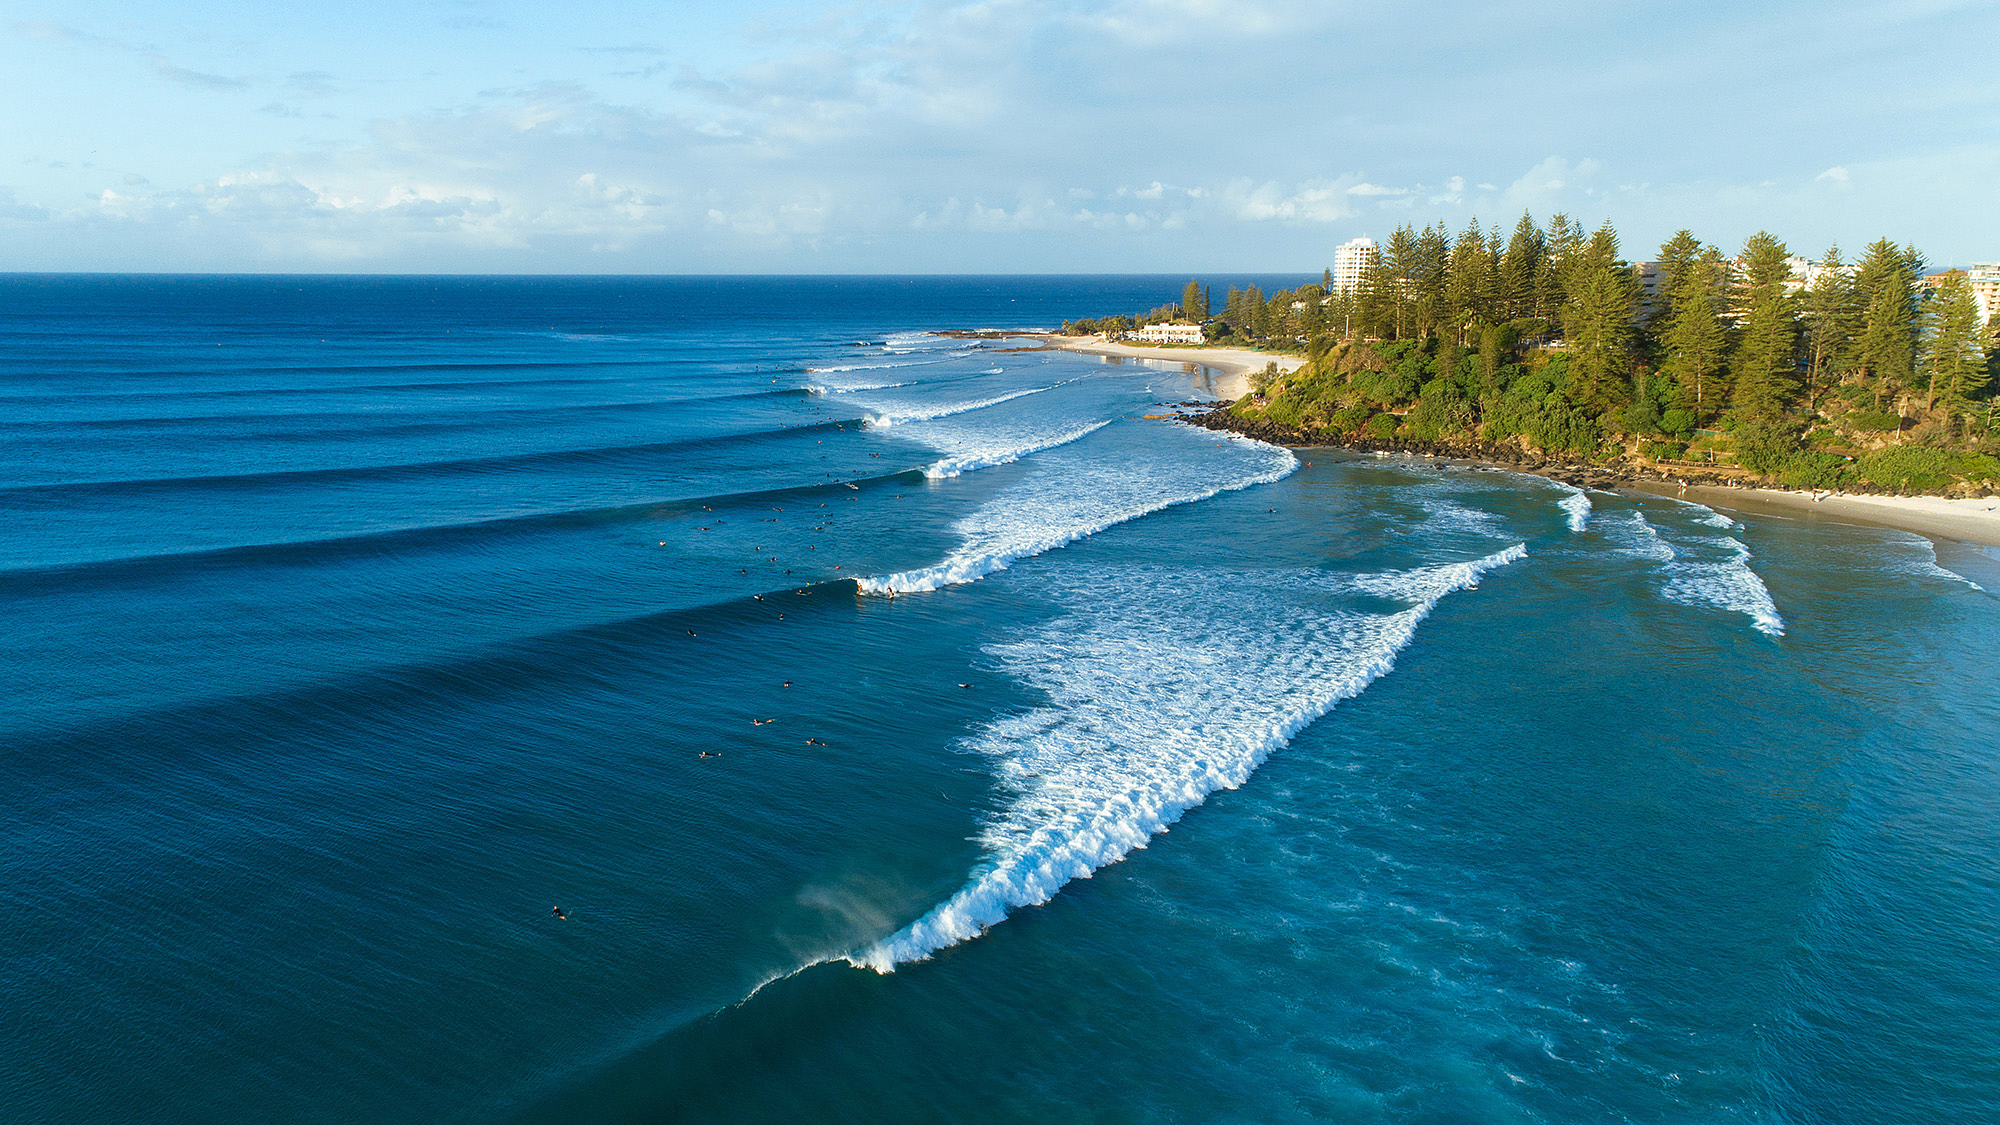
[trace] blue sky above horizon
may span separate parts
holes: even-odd
[[[999,0],[811,5],[588,2],[562,8],[507,0],[426,0],[287,8],[242,2],[52,4],[26,0],[1,28],[0,270],[475,272],[1162,272],[1319,270],[1346,238],[1434,220],[1510,225],[1524,211],[1615,223],[1637,259],[1681,226],[1730,249],[1764,227],[1807,254],[1885,236],[1915,243],[1937,264],[2000,259],[2000,4],[1979,0],[1618,6],[1562,0],[1499,6],[1453,1],[1402,5],[1254,0]]]

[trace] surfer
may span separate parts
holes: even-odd
[[[552,913],[555,919],[560,920],[567,920],[567,913],[559,906],[552,906]]]

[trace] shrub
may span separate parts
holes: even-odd
[[[1915,491],[1938,491],[1950,486],[1958,477],[1975,484],[1990,484],[2000,479],[2000,459],[1981,453],[1951,453],[1938,448],[1900,445],[1865,455],[1856,462],[1854,468],[1856,476],[1882,486]]]
[[[1564,403],[1544,403],[1521,419],[1521,430],[1538,446],[1549,452],[1570,452],[1588,456],[1597,448],[1602,436],[1601,429],[1595,418],[1582,410]]]
[[[1849,425],[1858,430],[1870,432],[1888,432],[1898,430],[1903,422],[1897,413],[1881,411],[1853,411],[1848,417]]]
[[[1685,442],[1667,441],[1647,441],[1642,444],[1641,453],[1651,460],[1678,460],[1684,456],[1687,447]]]
[[[1839,487],[1850,471],[1847,459],[1836,454],[1822,451],[1801,451],[1791,457],[1777,473],[1780,482],[1790,487],[1799,488],[1830,489]]]
[[[1666,433],[1684,438],[1694,430],[1697,419],[1693,411],[1678,408],[1665,411],[1661,419],[1661,430]]]
[[[1738,463],[1745,468],[1760,474],[1777,474],[1787,467],[1800,451],[1796,440],[1791,432],[1782,426],[1766,423],[1746,423],[1736,429]]]
[[[1628,405],[1623,412],[1623,420],[1626,427],[1633,434],[1647,434],[1664,432],[1664,423],[1654,404],[1645,400]]]
[[[1898,445],[1865,455],[1854,464],[1854,474],[1861,479],[1880,486],[1905,491],[1937,491],[1948,487],[1953,481],[1954,462],[1960,459],[1940,449],[1903,445]]]
[[[1332,428],[1342,432],[1352,433],[1364,426],[1372,413],[1371,408],[1365,405],[1358,405],[1337,410],[1331,415],[1330,422]]]
[[[1368,420],[1366,431],[1370,437],[1380,440],[1390,440],[1394,438],[1398,425],[1398,420],[1395,416],[1388,414],[1379,414]]]

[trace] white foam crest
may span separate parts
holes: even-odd
[[[977,580],[1007,568],[1015,560],[1040,554],[1162,509],[1281,479],[1298,468],[1298,460],[1281,447],[1248,441],[1256,456],[1235,469],[1238,475],[1219,481],[1199,474],[1200,464],[1184,469],[1179,477],[1137,471],[1124,461],[1085,465],[1053,480],[1028,481],[1027,494],[1007,493],[958,523],[957,530],[963,538],[961,546],[936,565],[857,581],[863,593],[889,595],[932,591]]]
[[[1399,613],[1371,614],[1305,603],[1273,623],[1248,603],[1263,606],[1271,591],[1238,575],[1100,573],[1071,593],[1075,611],[1023,642],[989,648],[1010,674],[1047,694],[1049,706],[991,722],[969,745],[995,757],[1015,797],[980,836],[988,857],[957,893],[902,930],[848,959],[883,973],[981,933],[1016,908],[1045,903],[1066,884],[1122,859],[1216,790],[1240,786],[1272,752],[1339,702],[1355,697],[1392,668],[1395,658],[1444,594],[1476,584],[1480,574],[1526,556],[1519,544],[1476,561],[1370,577],[1416,601]]]
[[[1493,513],[1476,508],[1467,507],[1447,497],[1419,498],[1418,502],[1426,512],[1426,522],[1443,530],[1461,532],[1493,538],[1507,538],[1502,530],[1500,518]]]
[[[911,385],[909,380],[896,381],[896,376],[871,375],[858,373],[900,371],[916,367],[935,365],[943,361],[936,359],[922,359],[908,362],[862,363],[806,368],[806,374],[817,377],[812,382],[833,392],[842,393]]]
[[[870,416],[866,423],[872,427],[888,427],[915,421],[925,421],[983,409],[1034,394],[1043,393],[1063,384],[1055,384],[1050,386],[1021,390],[970,402],[946,404],[917,405],[889,408],[875,408],[881,411]]]
[[[1601,528],[1607,524],[1617,530],[1616,541],[1633,555],[1663,563],[1672,563],[1679,556],[1673,546],[1637,511],[1629,509],[1621,512],[1608,513],[1599,520]]]
[[[1724,536],[1715,544],[1699,544],[1676,552],[1676,561],[1670,566],[1662,590],[1664,597],[1681,604],[1707,607],[1741,613],[1751,618],[1754,629],[1771,636],[1784,636],[1785,626],[1767,586],[1749,565],[1751,550],[1736,538]],[[1712,546],[1720,548],[1721,559],[1701,559],[1697,553],[1719,553],[1699,549]]]
[[[1061,446],[1080,439],[1110,424],[1108,419],[1058,433],[1033,438],[992,441],[958,452],[929,466],[925,471],[926,476],[933,480],[953,478],[967,472],[1013,463],[1023,457]]]
[[[1908,561],[1903,569],[1908,573],[1925,577],[1939,578],[1964,584],[1974,590],[1984,592],[1984,588],[1975,581],[1945,567],[1938,560],[1935,543],[1928,538],[1912,533],[1900,533],[1907,537],[1889,540],[1897,545],[1912,548],[1917,557]]]
[[[1462,563],[1438,565],[1407,570],[1348,576],[1335,581],[1335,589],[1377,597],[1416,603],[1433,602],[1452,591],[1477,585],[1479,577],[1487,571],[1522,559],[1527,555],[1526,544],[1517,544],[1484,558]]]
[[[1558,502],[1558,506],[1567,513],[1569,530],[1574,534],[1584,531],[1592,509],[1592,504],[1587,494],[1583,490],[1571,488],[1565,496]]]
[[[1740,522],[1706,505],[1672,496],[1659,497],[1695,513],[1695,522],[1723,530],[1731,530],[1742,526]]]
[[[914,381],[902,382],[861,382],[836,384],[829,382],[820,382],[808,383],[806,388],[809,393],[821,396],[873,390],[888,389],[916,385]]]

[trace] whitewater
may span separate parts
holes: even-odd
[[[1046,692],[1052,705],[997,721],[968,742],[997,763],[1014,797],[1004,814],[981,835],[990,858],[962,890],[908,927],[850,958],[881,973],[977,935],[1015,908],[1043,904],[1067,883],[1127,856],[1218,789],[1233,789],[1299,730],[1387,673],[1440,599],[1527,555],[1519,544],[1477,560],[1410,571],[1299,582],[1292,576],[1228,575],[1183,571],[1123,575],[1085,571],[1064,591],[1072,615],[1034,638],[988,649],[1006,672]],[[1255,619],[1245,597],[1270,594],[1274,585],[1302,601],[1300,620],[1281,628],[1226,622]],[[1333,595],[1344,589],[1409,603],[1402,611],[1376,615],[1314,604],[1311,594]]]

